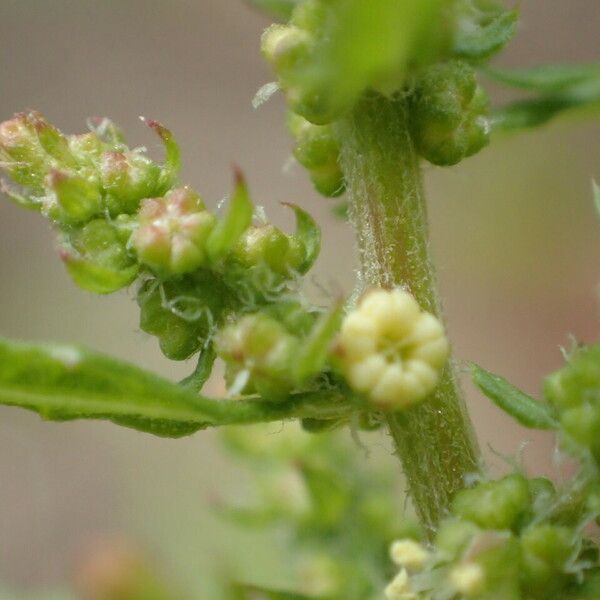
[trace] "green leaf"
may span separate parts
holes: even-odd
[[[305,274],[312,266],[316,260],[319,254],[321,245],[321,232],[319,227],[312,217],[305,211],[295,204],[287,203],[283,203],[294,211],[296,219],[296,231],[293,237],[301,244],[304,252],[303,260],[297,269],[301,274]]]
[[[546,123],[556,117],[577,112],[586,112],[591,115],[600,113],[600,64],[575,66],[546,66],[522,70],[489,70],[485,72],[495,80],[520,89],[537,92],[539,96],[517,101],[495,110],[492,114],[492,125],[494,129],[507,131],[535,127]]]
[[[299,385],[303,385],[322,371],[327,359],[331,342],[333,338],[339,330],[343,314],[343,302],[338,302],[331,310],[321,315],[305,340],[303,340],[299,351],[295,358],[292,370],[294,381]]]
[[[248,0],[250,4],[259,10],[265,13],[274,19],[280,21],[288,21],[294,9],[300,0]]]
[[[492,130],[497,131],[513,131],[537,127],[545,124],[555,118],[560,116],[573,114],[578,111],[587,116],[594,116],[600,113],[600,87],[596,90],[583,96],[569,94],[554,96],[543,97],[536,99],[519,101],[500,108],[492,112],[491,118]]]
[[[483,70],[484,74],[493,80],[511,87],[545,94],[561,92],[579,85],[600,80],[600,63],[580,65],[545,65],[532,68],[518,69],[510,69],[488,68]]]
[[[473,380],[480,390],[500,408],[513,417],[524,426],[535,429],[555,429],[557,425],[550,405],[537,401],[515,387],[503,378],[491,373],[476,365],[472,365],[472,374]]]
[[[216,400],[197,395],[188,389],[123,361],[71,345],[47,344],[33,344],[0,338],[0,404],[16,406],[35,411],[47,420],[100,419],[109,420],[121,425],[164,437],[180,437],[210,426],[263,422],[299,417],[334,418],[350,413],[351,406],[339,393],[328,391],[292,394],[284,402],[273,404],[254,397],[242,400]]]
[[[137,276],[139,269],[138,265],[133,265],[120,269],[116,269],[101,265],[85,259],[67,250],[60,250],[61,259],[62,259],[70,276],[77,285],[84,290],[99,294],[107,294],[112,293],[130,284]]]
[[[488,0],[461,0],[457,6],[458,17],[453,49],[455,56],[468,60],[478,62],[489,58],[503,48],[512,38],[516,32],[520,13],[516,10],[506,10],[498,3]]]

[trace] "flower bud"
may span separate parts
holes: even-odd
[[[292,268],[297,266],[289,238],[273,225],[267,224],[259,226],[251,226],[244,232],[234,250],[233,256],[239,263],[248,268],[261,265],[265,265],[274,272],[283,275],[288,274]]]
[[[98,183],[92,178],[87,179],[83,177],[66,172],[54,170],[48,176],[47,184],[54,193],[46,202],[46,214],[55,221],[81,223],[89,220],[101,212],[101,203],[102,199]]]
[[[19,113],[12,119],[0,123],[0,163],[7,171],[15,182],[29,188],[38,193],[43,189],[43,184],[50,167],[48,157],[40,144],[36,131],[31,121],[26,113]]]
[[[571,529],[562,526],[547,524],[543,524],[530,527],[524,531],[521,537],[521,545],[523,553],[523,574],[524,584],[529,596],[534,597],[546,597],[557,592],[565,578],[567,563],[576,551],[577,537]]]
[[[597,392],[600,387],[600,345],[580,347],[574,351],[563,368],[546,378],[544,392],[547,399],[557,410],[562,430],[570,441],[589,449],[598,462],[600,462],[600,399]]]
[[[138,152],[128,152],[110,151],[103,154],[100,167],[102,185],[106,192],[106,204],[112,216],[124,213],[131,214],[137,210],[141,199],[157,195],[158,181],[160,173],[160,166]]]
[[[54,126],[48,122],[42,114],[36,111],[32,111],[28,114],[28,118],[38,137],[39,142],[44,151],[58,163],[58,165],[64,168],[76,168],[78,165],[77,161],[70,148],[67,138]]]
[[[483,89],[478,86],[474,70],[464,62],[453,61],[429,67],[416,82],[411,101],[410,121],[412,134],[418,152],[433,164],[443,166],[453,165],[481,150],[489,141],[490,126],[487,118],[488,110],[488,99]]]
[[[154,279],[146,281],[140,288],[137,295],[137,301],[140,308],[140,327],[144,332],[158,337],[161,350],[171,360],[185,360],[199,350],[204,344],[214,325],[218,324],[224,312],[228,311],[230,299],[227,291],[218,279],[208,272],[199,271],[181,280],[170,280],[163,282]]]
[[[422,311],[411,294],[401,289],[390,290],[376,289],[365,294],[357,308],[346,316],[343,322],[335,351],[336,357],[343,373],[351,387],[356,391],[365,394],[371,403],[381,409],[394,410],[405,408],[426,398],[435,388],[448,354],[448,343],[441,324],[433,315]]]
[[[139,212],[139,227],[132,239],[140,261],[146,264],[156,271],[168,275],[177,275],[187,273],[205,265],[208,261],[205,245],[209,235],[215,224],[216,218],[206,210],[199,196],[189,187],[172,190],[163,198],[148,199],[144,201]]]
[[[238,383],[242,373],[246,372],[248,376],[247,384],[240,391],[248,393],[255,391],[268,400],[277,400],[289,392],[293,385],[290,372],[293,357],[298,347],[298,339],[289,333],[278,321],[261,314],[251,314],[243,317],[234,324],[226,327],[218,333],[215,339],[217,353],[226,363],[228,370],[228,379],[233,383],[237,379]]]
[[[527,480],[521,474],[513,474],[499,480],[482,483],[473,488],[460,491],[452,501],[451,512],[455,515],[472,522],[482,528],[499,530],[516,528],[531,509],[531,496]]]
[[[75,283],[84,289],[92,292],[104,294],[113,292],[124,287],[133,281],[137,275],[139,269],[128,254],[126,247],[115,227],[103,220],[97,219],[91,221],[70,237],[70,246],[64,248],[61,253],[61,257]]]
[[[310,48],[311,40],[311,36],[305,31],[297,27],[277,24],[274,24],[263,32],[261,40],[261,49],[265,57],[276,69],[279,75],[285,78],[286,72],[307,57]]]
[[[339,145],[330,125],[314,125],[298,115],[291,114],[288,122],[290,131],[296,139],[297,144],[294,150],[294,156],[309,172],[312,181],[318,192],[328,197],[339,196],[345,189],[344,177],[339,164]]]

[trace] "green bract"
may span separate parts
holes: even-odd
[[[416,80],[414,91],[411,97],[411,131],[418,152],[433,164],[444,166],[453,165],[481,150],[489,141],[490,126],[487,118],[488,110],[488,99],[482,88],[478,86],[473,69],[464,62],[452,61],[430,67]]]

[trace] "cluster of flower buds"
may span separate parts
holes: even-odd
[[[331,125],[315,125],[296,114],[290,113],[288,121],[289,129],[296,141],[294,155],[298,162],[307,169],[314,186],[318,192],[327,197],[337,197],[345,191],[345,181],[340,165],[339,146]]]
[[[311,267],[319,252],[320,232],[312,218],[298,207],[292,206],[297,222],[296,233],[287,235],[269,223],[252,224],[255,212],[242,174],[236,170],[235,186],[226,213],[220,218],[208,211],[200,197],[190,187],[175,187],[179,161],[179,149],[171,133],[154,120],[146,123],[160,135],[166,147],[165,165],[159,165],[148,158],[141,149],[129,150],[120,131],[109,120],[96,120],[88,134],[65,136],[35,111],[18,115],[0,125],[0,164],[22,189],[5,187],[7,194],[20,204],[40,211],[51,220],[59,233],[60,255],[74,281],[82,288],[98,293],[109,293],[125,287],[139,277],[138,301],[141,311],[141,329],[156,336],[165,355],[178,360],[187,358],[201,348],[232,313],[256,310],[277,301],[297,278]]]
[[[128,149],[119,130],[108,120],[95,120],[87,134],[65,136],[38,112],[18,113],[14,118],[0,124],[0,165],[22,189],[4,188],[7,195],[23,206],[38,210],[48,217],[60,232],[61,256],[77,284],[88,290],[99,293],[109,293],[127,285],[136,277],[138,270],[135,260],[127,246],[134,223],[132,217],[137,211],[143,198],[163,196],[173,186],[179,166],[179,150],[170,132],[155,121],[147,121],[148,125],[158,133],[165,145],[166,153],[165,163],[160,165],[149,159],[141,149]]]
[[[564,445],[573,453],[584,458],[589,455],[596,464],[600,466],[600,345],[580,347],[573,351],[564,367],[546,379],[544,389],[546,398],[556,410]]]
[[[375,289],[367,292],[361,299],[357,308],[348,314],[343,322],[334,352],[340,369],[350,385],[355,391],[364,395],[372,405],[383,410],[396,410],[403,409],[423,400],[435,389],[448,355],[449,345],[440,321],[429,313],[422,311],[413,296],[407,291],[400,289],[389,290]]]
[[[489,143],[490,127],[488,116],[489,103],[486,93],[477,83],[474,69],[463,61],[451,61],[430,67],[417,78],[411,98],[410,122],[412,135],[418,152],[431,163],[442,166],[453,165],[476,153]]]
[[[349,110],[364,91],[370,88],[380,90],[390,94],[401,89],[409,67],[420,62],[425,57],[431,59],[437,56],[449,33],[448,28],[444,27],[444,6],[439,0],[409,0],[405,2],[381,2],[376,6],[356,0],[305,0],[298,3],[287,25],[276,24],[265,30],[262,41],[263,54],[276,71],[280,88],[284,90],[292,110],[316,125],[331,123]]]
[[[423,68],[440,61],[448,61],[457,58],[474,63],[481,63],[500,50],[511,38],[516,30],[518,11],[507,11],[497,0],[458,0],[448,3],[437,0],[404,0],[400,2],[365,3],[361,0],[301,0],[295,4],[288,24],[274,24],[266,30],[262,39],[263,54],[277,74],[279,87],[284,91],[291,109],[312,123],[322,125],[333,122],[350,110],[365,91],[376,91],[390,96],[405,89],[408,81]]]
[[[592,573],[586,557],[599,551],[590,541],[582,538],[580,523],[563,523],[560,517],[552,518],[552,508],[556,506],[558,495],[550,481],[542,478],[528,480],[520,474],[512,474],[498,480],[484,482],[456,494],[450,509],[450,514],[440,525],[431,547],[427,548],[411,540],[400,540],[391,546],[391,558],[401,569],[385,591],[388,600],[437,599],[442,589],[448,597],[481,599],[500,598],[543,600],[548,598],[589,597],[578,594],[589,582]]]

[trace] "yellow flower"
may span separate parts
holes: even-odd
[[[413,296],[407,291],[400,289],[389,290],[377,289],[369,292],[363,297],[356,309],[347,315],[342,325],[337,348],[343,371],[351,387],[358,392],[365,394],[371,402],[380,408],[392,410],[404,408],[422,400],[435,389],[448,354],[448,342],[440,321],[433,315],[421,310]]]

